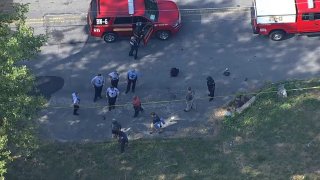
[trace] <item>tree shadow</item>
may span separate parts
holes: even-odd
[[[64,79],[60,77],[54,76],[37,76],[35,79],[35,86],[36,90],[35,93],[36,95],[40,95],[44,97],[48,100],[51,98],[51,95],[63,88],[64,83]]]

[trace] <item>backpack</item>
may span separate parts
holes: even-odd
[[[170,72],[170,76],[173,77],[177,77],[179,73],[179,69],[177,68],[171,68]]]

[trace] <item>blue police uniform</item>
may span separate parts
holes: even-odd
[[[128,93],[129,92],[131,88],[131,83],[132,85],[132,92],[135,92],[135,87],[138,76],[137,72],[134,70],[129,70],[127,74],[127,88],[125,93]]]

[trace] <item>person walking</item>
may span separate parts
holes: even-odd
[[[131,83],[132,85],[132,90],[133,94],[135,92],[135,88],[136,82],[138,78],[138,75],[135,69],[131,69],[133,70],[129,70],[127,74],[127,85],[126,92],[125,92],[126,94],[130,91],[131,87]]]
[[[139,39],[135,36],[131,36],[130,41],[131,48],[129,54],[129,56],[133,56],[134,51],[135,52],[134,59],[137,59],[139,44]]]
[[[188,91],[185,97],[186,99],[186,108],[184,110],[185,112],[189,112],[193,107],[194,109],[195,104],[194,106],[194,98],[195,92],[190,88],[192,87],[188,87]]]
[[[73,111],[73,115],[79,115],[78,112],[78,111],[80,107],[79,104],[80,106],[80,102],[79,93],[78,92],[74,92],[73,94],[72,92],[72,98],[74,110]]]
[[[208,96],[210,97],[209,101],[212,101],[214,99],[215,87],[215,82],[211,76],[208,76],[207,79],[207,87],[209,92]]]
[[[112,120],[111,128],[112,132],[112,137],[115,138],[116,138],[121,130],[122,126],[121,125],[118,121],[114,120]]]
[[[111,86],[116,87],[114,88],[118,88],[119,77],[119,73],[116,71],[114,71],[108,74],[108,75],[111,81]]]
[[[119,94],[119,90],[116,88],[112,86],[108,88],[107,88],[106,92],[106,96],[108,100],[109,111],[112,111],[110,110],[115,109],[115,105],[117,97]]]
[[[135,113],[133,117],[135,117],[133,118],[137,117],[140,111],[143,112],[144,110],[142,107],[140,99],[138,96],[134,96],[133,99],[133,101],[132,102]]]
[[[121,131],[118,132],[118,137],[119,137],[118,141],[120,144],[120,152],[123,153],[125,149],[126,144],[128,147],[128,138],[125,132]]]
[[[104,79],[102,75],[100,74],[98,74],[98,75],[94,77],[91,81],[91,83],[93,86],[95,90],[94,100],[92,101],[96,102],[97,98],[102,98],[101,94],[104,83]]]

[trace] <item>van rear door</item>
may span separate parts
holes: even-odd
[[[310,32],[319,32],[320,30],[320,12],[318,13],[303,13],[297,18],[299,18],[298,23],[298,31],[299,33]]]

